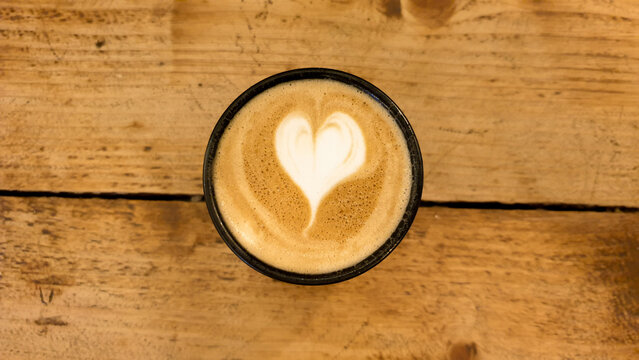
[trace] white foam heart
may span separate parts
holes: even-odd
[[[293,112],[285,117],[276,130],[275,139],[275,147],[278,158],[284,169],[291,178],[301,189],[309,201],[311,208],[311,218],[307,228],[311,226],[315,218],[316,211],[322,199],[332,188],[361,167],[366,158],[366,144],[360,127],[348,114],[341,112],[332,113],[318,130],[314,137],[311,126],[305,114],[298,112]]]

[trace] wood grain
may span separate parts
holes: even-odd
[[[636,359],[639,354],[639,213],[516,211],[422,208],[408,236],[389,258],[363,276],[336,285],[307,287],[284,284],[260,275],[239,261],[218,238],[202,202],[188,202],[6,197],[0,200],[0,359],[103,358],[274,359],[279,358],[350,359]]]
[[[321,66],[346,70],[376,83],[403,108],[418,134],[425,161],[424,200],[442,201],[497,201],[511,203],[569,203],[639,207],[639,7],[634,0],[497,1],[492,0],[262,1],[148,1],[143,4],[126,2],[19,1],[0,2],[0,189],[35,191],[201,194],[201,160],[211,128],[225,107],[248,86],[273,73],[298,67]]]

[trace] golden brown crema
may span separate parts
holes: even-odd
[[[411,166],[408,148],[400,129],[385,108],[368,95],[354,87],[337,81],[317,79],[293,81],[277,85],[254,97],[234,117],[220,139],[213,166],[213,184],[217,205],[225,223],[238,242],[249,252],[264,262],[279,269],[306,274],[328,273],[356,264],[378,249],[396,229],[408,205],[411,182]]]

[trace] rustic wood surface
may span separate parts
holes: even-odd
[[[211,358],[230,359],[335,358],[358,359],[637,359],[639,348],[639,213],[553,212],[422,208],[408,236],[389,258],[363,276],[335,285],[312,287],[297,286],[274,281],[255,272],[238,260],[217,236],[202,202],[158,201],[0,197],[0,347],[1,359],[101,359]]]
[[[561,0],[549,2],[526,0],[313,0],[68,1],[0,0],[0,190],[21,191],[200,195],[202,156],[211,129],[224,108],[247,87],[273,73],[298,67],[321,66],[348,71],[372,81],[390,95],[406,113],[418,134],[426,166],[423,199],[433,201],[482,201],[639,207],[639,4],[633,0]],[[26,197],[0,196],[0,359],[114,358],[257,359],[303,358],[334,359],[639,359],[639,211],[615,212],[422,208],[408,236],[391,256],[370,272],[344,283],[320,287],[292,286],[261,276],[238,260],[218,237],[202,202],[63,198],[15,194]]]
[[[201,165],[205,144],[216,119],[231,100],[253,83],[276,72],[299,67],[322,66],[346,70],[370,80],[387,92],[405,111],[417,131],[425,161],[424,199],[436,201],[495,201],[513,203],[568,203],[639,207],[639,7],[635,0],[567,0],[551,1],[506,0],[260,1],[218,0],[214,1],[66,1],[0,0],[0,190],[91,192],[201,194]]]

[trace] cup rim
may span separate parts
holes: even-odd
[[[415,133],[403,112],[384,92],[369,82],[352,74],[337,70],[325,68],[301,68],[278,73],[268,77],[251,86],[234,100],[222,114],[211,133],[205,153],[203,171],[203,184],[204,196],[209,214],[220,236],[235,255],[253,269],[274,279],[294,284],[307,285],[322,285],[335,283],[347,280],[362,274],[374,267],[384,259],[397,247],[408,231],[417,213],[421,200],[423,181],[423,165],[421,153]],[[370,96],[388,110],[405,137],[410,156],[412,175],[409,201],[403,216],[393,233],[380,247],[360,262],[344,269],[322,274],[306,274],[286,271],[265,263],[242,247],[228,228],[220,212],[215,196],[212,173],[216,153],[220,138],[235,115],[243,106],[260,93],[279,84],[291,81],[308,79],[324,79],[335,80],[355,87]]]

